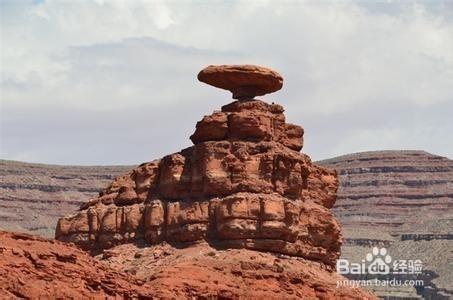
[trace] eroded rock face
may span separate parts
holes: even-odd
[[[164,241],[171,243],[190,243],[205,240],[214,245],[277,252],[323,262],[332,266],[340,254],[340,229],[330,211],[335,201],[338,184],[336,172],[313,164],[308,156],[297,151],[302,147],[302,127],[285,123],[282,106],[254,100],[250,101],[236,101],[223,107],[221,111],[205,117],[197,124],[195,132],[191,137],[195,145],[182,151],[142,165],[129,173],[117,178],[97,197],[82,205],[78,214],[58,220],[56,239],[73,242],[87,249],[101,249],[128,242],[142,240],[154,245]]]
[[[231,91],[234,99],[252,99],[256,96],[260,96],[280,90],[283,84],[283,79],[281,75],[275,71],[264,67],[253,65],[219,65],[217,66],[211,65],[200,71],[198,78],[200,81],[219,88]]]
[[[128,274],[113,270],[76,247],[59,242],[25,234],[0,231],[0,299],[153,299],[152,286]]]
[[[378,299],[358,288],[345,286],[337,287],[337,282],[342,282],[345,278],[322,267],[320,263],[307,260],[297,257],[256,251],[245,249],[216,249],[206,243],[202,242],[185,248],[176,248],[164,243],[147,247],[138,247],[133,244],[125,244],[107,250],[95,257],[106,266],[118,272],[129,274],[153,287],[150,292],[154,299],[294,299]]]
[[[357,288],[347,287],[337,288],[337,282],[345,279],[339,275],[320,267],[319,263],[282,255],[278,257],[270,253],[261,253],[245,249],[217,249],[203,243],[184,248],[176,248],[166,243],[147,247],[131,244],[125,244],[106,250],[94,257],[72,245],[28,235],[0,231],[0,299],[7,299],[302,299],[377,299]]]
[[[267,141],[274,141],[296,151],[300,151],[303,146],[303,128],[297,125],[285,123],[284,108],[277,104],[268,104],[262,101],[256,100],[250,101],[236,101],[222,107],[222,110],[205,117],[197,123],[195,133],[190,137],[193,143],[196,144],[207,141],[219,141],[223,140],[234,141],[250,141],[254,142]]]

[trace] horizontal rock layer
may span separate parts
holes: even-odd
[[[200,143],[183,151],[166,156],[160,160],[142,164],[131,172],[117,178],[104,190],[100,193],[100,197],[91,200],[81,206],[82,210],[102,202],[107,205],[113,203],[118,206],[129,205],[155,199],[171,200],[186,199],[191,200],[225,196],[239,192],[262,193],[276,193],[291,199],[309,199],[330,209],[335,202],[338,183],[335,171],[314,165],[308,156],[288,149],[280,144],[273,142],[261,142],[257,143],[220,141]]]
[[[421,151],[376,151],[348,155],[320,162],[321,165],[337,169],[340,179],[339,195],[334,209],[335,213],[342,221],[343,226],[365,226],[378,223],[387,228],[393,233],[417,233],[408,231],[425,231],[421,225],[418,229],[408,228],[427,219],[439,219],[453,215],[453,160]]]
[[[53,237],[58,219],[62,216],[70,214],[77,210],[86,200],[97,196],[100,190],[106,186],[116,177],[130,170],[133,166],[69,166],[38,164],[4,160],[0,160],[0,228],[6,230],[32,233],[47,237]]]
[[[107,248],[120,244],[144,239],[150,244],[157,244],[163,241],[176,244],[206,240],[219,247],[245,248],[282,253],[321,261],[332,266],[338,257],[340,244],[339,240],[340,229],[328,209],[310,201],[294,201],[286,199],[277,194],[236,193],[223,198],[215,198],[208,201],[169,201],[153,200],[146,204],[135,204],[123,207],[98,205],[82,211],[74,217],[61,219],[58,224],[56,237],[61,240],[74,242],[87,249],[100,248]]]
[[[221,140],[238,141],[250,141],[254,142],[265,141],[275,141],[295,151],[301,151],[303,144],[303,128],[297,125],[285,123],[284,108],[277,104],[268,104],[262,101],[255,100],[249,101],[236,101],[227,105],[223,106],[221,111],[214,112],[213,114],[205,117],[197,123],[195,132],[190,138],[194,144],[207,141],[217,141]]]

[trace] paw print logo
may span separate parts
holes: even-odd
[[[388,252],[386,248],[382,248],[374,247],[371,253],[366,254],[366,260],[368,263],[368,273],[371,274],[389,274],[390,272],[390,264],[392,260],[391,256],[387,254],[389,253]]]

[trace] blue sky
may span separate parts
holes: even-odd
[[[453,109],[453,1],[218,1],[98,1],[1,1],[1,104],[0,108],[1,158],[34,162],[68,164],[133,164],[151,160],[190,146],[189,136],[194,130],[196,121],[232,100],[229,93],[200,83],[196,80],[197,71],[210,64],[253,63],[275,68],[285,79],[283,90],[261,98],[282,104],[286,109],[287,120],[305,127],[305,152],[315,160],[358,151],[390,149],[419,149],[453,158],[453,123],[450,115]]]

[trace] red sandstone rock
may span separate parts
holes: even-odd
[[[285,118],[282,106],[275,104],[268,104],[259,100],[253,100],[249,101],[236,101],[222,107],[222,111],[215,112],[209,116],[205,116],[202,120],[197,123],[195,133],[190,137],[193,143],[196,144],[208,141],[219,141],[223,140],[234,141],[250,141],[254,142],[265,141],[275,141],[295,151],[301,151],[303,144],[303,129],[299,126],[285,123]]]
[[[105,266],[82,250],[60,242],[23,234],[0,231],[0,299],[81,299],[126,298],[142,298],[151,297],[152,287],[133,277],[113,270]]]
[[[153,286],[152,295],[157,298],[174,299],[299,299],[377,299],[373,296],[359,289],[347,287],[337,288],[336,283],[345,279],[331,270],[325,268],[319,263],[295,257],[258,252],[244,249],[216,249],[205,243],[201,243],[185,248],[176,248],[164,243],[146,248],[141,248],[131,244],[120,245],[97,256],[101,262],[117,271],[134,274],[137,279],[142,280]]]
[[[218,250],[202,243],[191,247],[179,249],[164,243],[151,247],[138,247],[132,244],[126,244],[104,251],[95,257],[90,256],[76,247],[56,241],[23,234],[9,233],[0,231],[0,298],[5,299],[178,299],[296,299],[304,298],[376,299],[361,290],[346,287],[336,288],[336,282],[345,279],[330,270],[322,268],[319,263],[242,249],[234,250]]]
[[[453,161],[445,158],[419,151],[385,151],[355,154],[329,161],[328,167],[337,168],[342,186],[339,190],[333,211],[341,225],[344,238],[342,256],[350,261],[357,261],[358,256],[361,260],[373,245],[385,245],[394,257],[407,258],[408,250],[424,262],[424,269],[435,272],[440,276],[435,279],[436,288],[441,294],[444,287],[449,291],[447,284],[453,281],[448,279],[450,275],[447,257],[436,253],[449,253],[451,242],[438,235],[431,241],[396,241],[411,234],[411,238],[425,238],[434,233],[448,233],[450,229],[448,215],[452,212]],[[40,228],[53,226],[52,236],[54,235],[57,218],[52,225],[53,215],[67,215],[77,210],[75,206],[99,193],[99,189],[104,188],[110,183],[105,180],[113,174],[119,175],[134,167],[72,167],[29,164],[7,161],[1,161],[0,188],[3,198],[2,207],[3,213],[14,213],[14,218],[0,220],[0,227],[7,228],[23,226],[41,234],[47,232]],[[379,295],[390,295],[398,292],[391,288],[379,289]],[[371,220],[356,217],[365,214],[371,214],[374,220],[379,219],[380,225],[376,226]],[[31,214],[40,215],[38,220],[27,219]],[[90,189],[84,193],[74,193],[78,190]],[[105,251],[119,250],[123,245]],[[21,212],[14,210],[20,204]],[[65,199],[56,197],[64,194]],[[57,187],[61,192],[54,192]],[[415,289],[410,293],[416,295]],[[374,181],[378,179],[378,187]],[[394,237],[388,233],[396,233]],[[443,287],[439,282],[446,283]]]
[[[198,79],[203,82],[213,86],[231,91],[234,99],[252,99],[256,96],[260,96],[280,90],[283,84],[283,77],[275,71],[267,68],[253,65],[225,65],[215,66],[211,65],[200,71],[198,75]]]
[[[296,125],[285,123],[282,106],[253,99],[245,101],[235,101],[199,121],[191,138],[195,145],[152,162],[143,164],[129,173],[119,177],[100,193],[99,197],[82,206],[77,214],[59,219],[55,237],[63,241],[74,242],[85,249],[98,251],[131,242],[158,246],[168,243],[177,248],[191,249],[197,244],[206,242],[216,249],[246,249],[287,255],[294,258],[305,259],[317,264],[319,269],[329,270],[325,281],[332,282],[332,270],[340,254],[341,238],[340,228],[330,210],[335,202],[338,183],[336,172],[313,164],[308,156],[299,152],[302,147],[303,129]],[[231,89],[236,98],[250,97],[280,88],[279,75],[267,69],[248,66],[209,67],[201,72],[199,78],[219,87]],[[175,258],[170,267],[162,270],[161,280],[156,281],[158,285],[167,286],[170,291],[165,297],[196,295],[210,298],[216,288],[202,283],[217,272],[193,276],[207,266],[203,263],[199,266],[194,258],[179,268]],[[328,285],[321,287],[313,273],[313,277],[294,279],[302,288],[297,295],[301,297],[335,297],[350,294],[332,290]],[[226,294],[217,297],[235,298],[245,296],[266,297],[268,289],[262,290],[262,294],[246,293],[225,287]],[[247,261],[242,262],[256,274],[259,266]],[[230,270],[244,281],[247,277],[242,270]],[[182,274],[176,284],[174,273]],[[283,284],[279,278],[271,284]],[[293,292],[298,288],[290,287]]]
[[[223,246],[277,252],[321,261],[329,265],[334,265],[340,250],[340,228],[329,211],[335,200],[338,183],[335,171],[313,165],[309,157],[296,151],[301,143],[302,128],[286,123],[281,106],[254,100],[245,102],[237,101],[223,107],[221,112],[217,112],[199,122],[193,136],[194,146],[152,162],[143,164],[128,174],[119,177],[95,199],[82,206],[77,215],[60,219],[56,232],[56,239],[74,242],[87,249],[106,248],[127,242],[144,240],[151,245],[165,241],[175,243],[191,243],[203,240]]]

